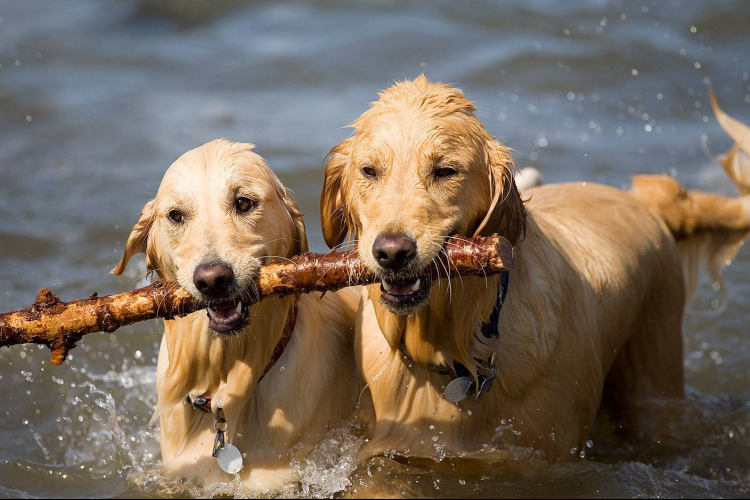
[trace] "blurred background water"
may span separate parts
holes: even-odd
[[[719,167],[711,164],[701,150],[702,134],[715,154],[731,146],[710,111],[703,79],[711,78],[726,112],[750,124],[750,1],[506,0],[443,1],[331,0],[289,2],[222,0],[0,0],[0,312],[29,306],[39,287],[49,286],[65,300],[125,290],[143,281],[142,258],[121,279],[108,275],[142,206],[154,195],[165,169],[182,153],[216,137],[252,142],[295,195],[307,219],[312,250],[324,250],[318,215],[323,157],[350,132],[345,127],[392,81],[420,75],[459,86],[473,99],[488,130],[514,149],[519,165],[539,167],[547,182],[582,180],[626,187],[631,173],[672,174],[689,186],[726,194],[735,192]],[[350,463],[360,439],[349,428],[333,432],[310,461],[299,465],[301,484],[292,494],[320,496],[365,494],[371,486],[391,485],[394,494],[468,497],[563,496],[588,497],[677,496],[740,497],[750,495],[750,343],[747,327],[750,292],[750,254],[743,250],[725,274],[731,301],[723,314],[707,314],[718,299],[708,284],[702,287],[685,320],[686,365],[689,400],[682,405],[654,409],[672,420],[669,434],[635,446],[592,442],[587,460],[551,467],[529,450],[510,450],[510,456],[491,465],[449,458],[438,464],[375,459],[354,471]],[[63,367],[50,367],[47,350],[23,346],[0,352],[0,497],[89,496],[106,497],[183,496],[197,493],[186,486],[166,484],[148,468],[159,461],[158,429],[147,425],[154,403],[155,361],[162,325],[154,322],[87,337]],[[230,483],[215,493],[242,496]]]

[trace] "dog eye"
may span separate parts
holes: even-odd
[[[375,169],[373,167],[370,166],[362,168],[362,172],[364,176],[368,178],[373,179],[377,177],[377,173]]]
[[[449,167],[442,167],[434,170],[433,175],[437,178],[446,178],[451,177],[458,174],[458,172],[455,168]]]
[[[247,212],[253,208],[257,204],[252,199],[244,197],[238,197],[235,202],[235,206],[238,212],[243,213]]]
[[[178,210],[173,210],[169,212],[168,216],[171,221],[175,223],[179,223],[183,222],[184,218],[184,215]]]

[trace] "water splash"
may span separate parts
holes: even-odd
[[[357,454],[364,441],[362,429],[358,422],[352,421],[328,432],[326,436],[307,457],[291,462],[300,482],[298,493],[301,497],[314,498],[331,498],[334,494],[344,491],[352,484],[351,475],[357,468]]]

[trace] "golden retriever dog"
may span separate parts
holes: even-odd
[[[488,446],[512,445],[542,449],[550,462],[580,457],[600,406],[609,422],[638,433],[648,427],[639,409],[654,398],[683,398],[682,316],[700,255],[722,262],[750,230],[750,198],[731,199],[683,189],[671,177],[638,177],[630,193],[591,183],[572,183],[534,187],[532,197],[525,201],[514,183],[514,164],[508,149],[488,135],[462,91],[420,77],[387,89],[353,124],[353,135],[333,148],[327,159],[321,210],[325,238],[330,247],[352,239],[368,268],[382,278],[382,284],[368,286],[359,312],[355,342],[357,363],[370,400],[363,411],[371,439],[361,451],[362,458],[391,451],[432,458],[479,451]],[[516,247],[515,267],[504,277],[464,277],[432,282],[415,278],[423,269],[438,265],[436,259],[456,233],[467,237],[496,233],[505,237]]]
[[[254,294],[252,279],[267,259],[288,258],[308,249],[304,221],[293,199],[251,145],[217,140],[184,154],[167,170],[155,198],[146,205],[127,242],[123,258],[112,273],[120,275],[133,255],[145,251],[148,269],[163,279],[174,280],[205,304],[207,309],[166,323],[157,366],[158,405],[154,416],[160,418],[163,468],[168,474],[206,484],[233,481],[233,476],[221,470],[212,454],[216,433],[215,423],[220,407],[227,424],[224,438],[244,455],[244,467],[239,474],[243,486],[257,493],[280,488],[296,480],[290,465],[290,448],[302,454],[320,439],[328,424],[340,422],[353,412],[358,391],[353,350],[354,324],[361,291],[354,288],[331,294],[268,298],[248,308],[247,302]],[[189,395],[196,409],[185,402]]]

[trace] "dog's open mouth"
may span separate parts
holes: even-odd
[[[381,283],[381,299],[387,303],[398,306],[418,306],[428,298],[431,287],[431,281],[427,279],[412,278],[410,279],[392,279],[384,278]]]
[[[249,308],[245,306],[241,300],[235,300],[212,305],[206,308],[209,319],[209,327],[214,331],[222,335],[231,335],[237,332],[242,328],[247,325],[249,316],[248,314]]]

